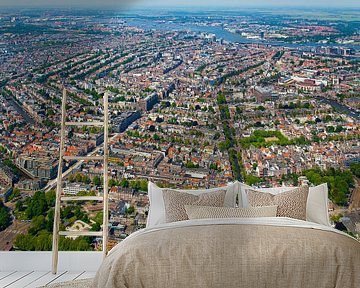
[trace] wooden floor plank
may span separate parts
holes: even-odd
[[[96,272],[92,272],[86,271],[85,272],[78,276],[76,279],[77,280],[85,279],[94,278],[96,274]]]
[[[80,275],[84,273],[84,271],[78,272],[69,272],[69,271],[67,272],[59,277],[60,278],[53,279],[55,280],[49,283],[51,284],[63,282],[71,281],[75,279],[80,276]]]
[[[40,272],[36,271],[31,273],[19,280],[5,288],[21,288],[25,287],[30,284],[39,279],[48,273],[50,272]]]
[[[34,271],[20,272],[14,271],[6,272],[2,271],[4,272],[0,272],[0,288],[36,288],[38,287],[61,282],[65,282],[74,280],[78,280],[94,278],[97,272],[91,271],[77,271],[79,272],[67,271],[60,272],[55,275],[48,271]]]
[[[24,287],[29,288],[36,288],[42,286],[44,286],[53,281],[65,273],[67,272],[65,271],[61,272],[59,272],[59,273],[55,275],[50,272],[49,272],[42,277],[38,279],[30,284]]]
[[[10,275],[16,272],[17,271],[2,272],[0,270],[0,280],[1,280]]]
[[[13,273],[6,277],[0,280],[0,287],[4,288],[17,281],[29,274],[31,274],[31,272],[25,272],[21,271],[23,272],[17,272]]]

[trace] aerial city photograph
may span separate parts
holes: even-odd
[[[115,288],[160,287],[329,288],[360,288],[360,4],[359,0],[329,1],[252,0],[133,1],[111,0],[0,0],[0,287],[104,287]]]

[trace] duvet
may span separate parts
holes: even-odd
[[[298,220],[277,217],[275,218],[246,218],[190,220],[160,225],[156,227],[144,229],[133,234],[111,251],[99,269],[93,283],[93,287],[103,288],[168,287],[186,287],[209,288],[213,287],[230,288],[234,287],[259,288],[265,287],[274,288],[305,287],[318,288],[360,288],[360,243],[348,236],[329,227]]]

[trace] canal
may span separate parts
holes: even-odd
[[[352,109],[332,99],[330,99],[320,96],[316,96],[316,98],[320,101],[328,104],[340,111],[353,118],[357,120],[358,122],[360,119],[360,113],[354,109]]]
[[[26,122],[32,125],[33,125],[36,123],[34,119],[21,107],[13,97],[13,96],[8,95],[6,98],[6,99],[8,102],[8,104],[12,106],[23,118]]]

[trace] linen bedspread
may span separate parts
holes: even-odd
[[[93,286],[98,288],[167,287],[186,287],[207,288],[214,287],[229,288],[234,287],[259,288],[263,287],[276,288],[300,287],[335,288],[360,288],[360,242],[329,227],[293,219],[276,217],[277,218],[223,219],[190,220],[161,225],[136,232],[114,248],[110,252],[97,273]]]

